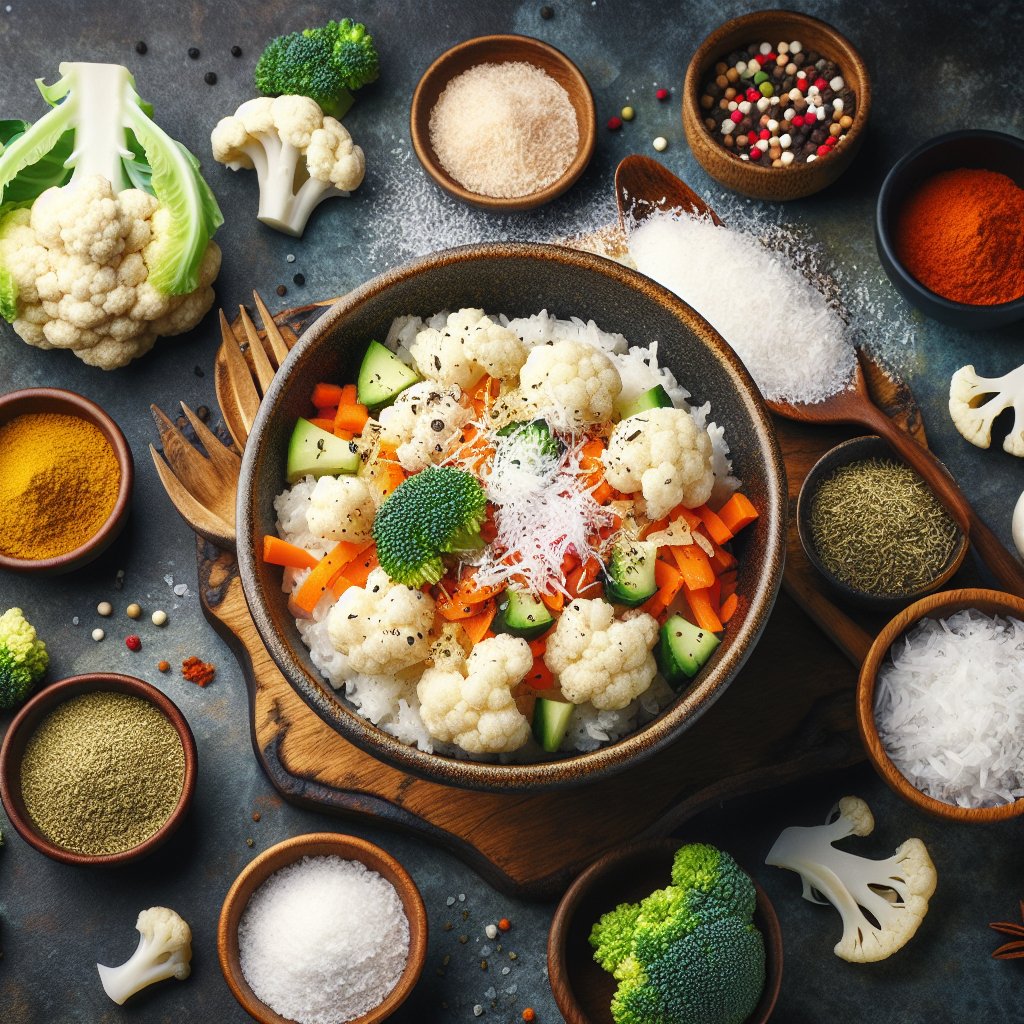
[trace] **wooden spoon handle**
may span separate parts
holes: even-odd
[[[972,544],[999,584],[1008,592],[1024,598],[1024,566],[1013,556],[976,512],[947,470],[942,466],[932,452],[918,444],[912,437],[897,426],[887,417],[872,406],[869,414],[864,417],[864,423],[887,440],[892,446],[926,481],[952,517],[967,534]]]
[[[873,637],[854,622],[822,593],[818,585],[809,581],[804,573],[787,563],[783,577],[783,587],[787,593],[850,661],[858,670],[865,660],[872,645]]]

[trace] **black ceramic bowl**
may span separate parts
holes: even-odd
[[[1003,173],[1024,188],[1024,139],[991,130],[961,130],[939,136],[924,143],[898,161],[887,175],[877,201],[875,228],[876,245],[882,266],[900,293],[926,316],[953,326],[970,330],[994,329],[1024,319],[1024,296],[1011,302],[987,306],[961,304],[940,296],[919,282],[901,263],[896,253],[894,235],[897,219],[906,197],[925,180],[940,172],[960,168],[979,168]]]
[[[779,587],[784,553],[786,492],[784,468],[772,424],[756,386],[736,355],[695,311],[651,280],[599,256],[550,244],[478,244],[429,255],[373,280],[344,297],[302,336],[277,374],[261,405],[244,452],[237,507],[237,550],[244,591],[259,632],[283,674],[312,709],[350,741],[394,766],[437,782],[487,790],[533,789],[587,782],[636,762],[676,739],[712,705],[739,671],[764,627]],[[590,753],[532,764],[494,764],[424,753],[391,737],[354,712],[317,672],[299,635],[281,589],[281,569],[265,564],[259,555],[264,535],[275,530],[274,496],[283,489],[287,445],[296,418],[305,414],[309,396],[317,381],[353,381],[369,338],[383,338],[394,316],[474,306],[518,317],[545,309],[560,316],[592,318],[602,329],[647,342],[659,340],[659,355],[691,392],[697,405],[710,399],[715,421],[724,427],[732,448],[734,470],[761,517],[737,538],[740,605],[718,650],[692,686],[657,719],[619,741]]]
[[[799,493],[796,513],[799,538],[805,554],[835,596],[845,602],[851,602],[873,610],[890,614],[944,586],[961,566],[968,548],[968,538],[961,532],[952,554],[939,574],[927,585],[909,593],[886,595],[870,593],[854,587],[836,577],[820,558],[814,543],[810,522],[813,500],[821,483],[840,467],[869,458],[884,458],[903,461],[882,437],[872,435],[855,438],[840,444],[825,453],[814,465],[805,478]]]

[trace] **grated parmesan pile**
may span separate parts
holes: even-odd
[[[924,619],[894,646],[878,675],[875,716],[881,742],[896,767],[918,790],[938,800],[964,807],[988,807],[1008,803],[1024,796],[1024,623],[1014,619],[991,618],[975,610],[964,610],[945,620]]]
[[[467,189],[478,194],[498,198],[514,198],[537,192],[560,178],[575,157],[580,140],[576,114],[566,90],[543,70],[523,61],[475,65],[449,82],[432,110],[429,123],[430,142],[443,168]]]

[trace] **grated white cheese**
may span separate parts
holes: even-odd
[[[945,620],[924,619],[894,646],[878,677],[874,712],[881,742],[896,767],[917,789],[938,800],[964,807],[994,807],[1024,797],[1024,623],[1012,618],[992,618],[974,609],[962,611]]]

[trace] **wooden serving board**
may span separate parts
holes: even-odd
[[[725,799],[846,766],[864,758],[856,732],[853,697],[856,669],[881,621],[854,622],[819,596],[813,569],[806,563],[793,527],[790,534],[786,584],[752,659],[714,706],[671,748],[611,779],[588,786],[534,795],[481,793],[449,788],[415,778],[380,762],[348,743],[301,700],[272,661],[254,626],[243,595],[234,556],[198,538],[200,591],[205,614],[239,658],[248,684],[253,748],[270,781],[285,799],[313,808],[364,817],[411,831],[450,849],[504,891],[536,898],[554,897],[586,864],[623,841],[668,834],[701,809]],[[776,424],[785,457],[793,503],[806,472],[824,451],[853,432],[803,426],[779,420]],[[924,443],[920,417],[909,392],[876,368],[869,381],[876,400]],[[289,343],[328,307],[329,302],[283,312],[275,318]],[[846,655],[815,626],[790,593],[805,603],[812,597],[818,620],[837,626]]]

